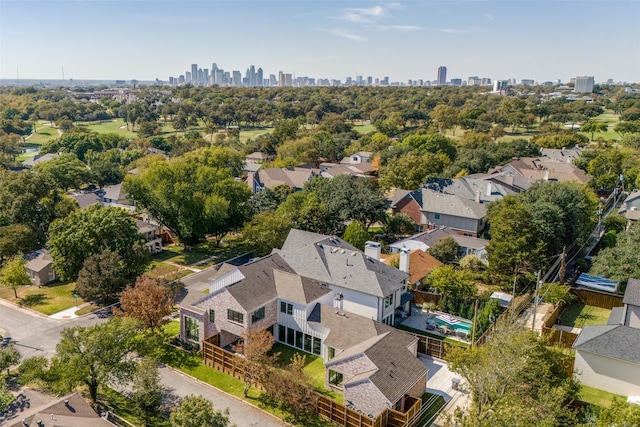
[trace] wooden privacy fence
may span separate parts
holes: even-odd
[[[371,418],[366,414],[359,412],[316,392],[313,406],[310,408],[312,412],[333,423],[343,427],[414,427],[418,421],[422,403],[421,399],[407,397],[406,403],[407,411],[403,413],[389,408],[375,418]],[[215,335],[204,340],[202,346],[203,363],[208,366],[243,381],[245,360],[237,356],[233,353],[218,346],[219,336]],[[259,389],[264,390],[262,386],[258,385]]]
[[[409,291],[414,297],[414,303],[418,305],[422,305],[425,303],[433,303],[437,305],[440,301],[441,295],[439,294],[423,291],[415,290]]]
[[[619,295],[615,295],[598,291],[579,288],[573,288],[569,291],[576,296],[580,302],[584,304],[607,309],[611,309],[617,307],[622,307],[623,305],[622,301],[623,297]]]
[[[440,339],[408,332],[418,338],[418,344],[417,351],[420,353],[437,358],[444,359],[451,349],[452,345]]]

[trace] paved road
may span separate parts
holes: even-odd
[[[48,357],[53,357],[62,329],[75,326],[89,326],[107,320],[109,316],[104,313],[96,313],[72,319],[54,319],[30,310],[23,309],[0,299],[0,332],[11,337],[13,342],[24,358],[42,355]],[[168,389],[169,393],[165,403],[169,403],[190,394],[201,395],[213,402],[216,410],[224,411],[225,407],[230,409],[230,421],[240,427],[258,426],[273,427],[289,425],[281,420],[251,405],[208,385],[167,367],[160,369],[163,383]]]
[[[217,389],[199,381],[193,379],[173,369],[163,366],[160,370],[163,384],[168,388],[169,395],[164,404],[168,404],[177,397],[184,397],[190,394],[201,395],[211,401],[214,405],[215,410],[223,411],[229,407],[229,417],[232,424],[236,424],[239,427],[275,427],[288,426],[289,424],[241,400],[222,392]]]

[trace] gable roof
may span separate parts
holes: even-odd
[[[42,249],[26,256],[27,260],[26,266],[27,270],[35,272],[39,272],[53,265],[53,259],[49,253],[46,249]]]
[[[484,248],[488,245],[489,241],[484,239],[468,236],[464,236],[457,233],[450,228],[445,226],[427,230],[416,234],[405,239],[400,240],[391,244],[390,247],[397,248],[406,247],[410,249],[415,249],[420,247],[412,247],[412,242],[422,242],[427,248],[431,248],[441,240],[447,237],[452,237],[461,247],[478,250]]]
[[[22,162],[22,165],[25,166],[31,167],[44,162],[57,158],[59,155],[56,153],[48,153],[44,154],[39,154],[34,156],[27,159]]]
[[[260,169],[257,173],[260,181],[265,187],[270,188],[283,184],[295,189],[299,189],[303,188],[304,184],[309,181],[312,177],[321,174],[319,169],[296,167],[292,167],[290,168],[266,168]]]
[[[628,220],[636,220],[640,219],[640,190],[634,189],[627,197],[624,201],[618,213],[625,216]]]
[[[122,200],[127,198],[127,194],[122,189],[123,183],[113,185],[109,185],[102,188],[104,192],[102,197],[105,199],[116,200]]]
[[[558,182],[576,181],[580,183],[587,183],[591,178],[583,171],[574,165],[566,162],[558,161],[543,157],[524,157],[512,159],[508,164],[491,169],[488,173],[501,172],[515,172],[526,178],[531,183],[541,180],[560,181]]]
[[[640,352],[636,349],[640,348],[640,329],[622,325],[606,325],[602,326],[588,326],[584,327],[573,345],[574,349],[633,363],[640,364]]]
[[[84,209],[89,206],[93,204],[99,203],[99,199],[98,195],[94,192],[87,193],[83,193],[71,194],[71,197],[76,200],[80,208],[80,209]]]
[[[379,261],[366,256],[363,252],[337,237],[331,237],[292,228],[281,250],[274,250],[296,273],[321,283],[331,284],[363,293],[380,297],[387,296],[404,286],[403,282],[408,275]]]
[[[423,188],[412,193],[420,192],[421,198],[413,196],[420,205],[423,211],[479,220],[486,216],[486,207],[480,203],[454,195],[442,193],[427,188]]]
[[[460,197],[469,200],[475,201],[479,199],[481,203],[486,203],[500,199],[507,195],[513,194],[516,192],[503,185],[475,177],[469,176],[465,176],[457,179],[437,178],[429,178],[425,184],[424,187],[435,191]]]
[[[636,306],[640,306],[640,279],[630,278],[627,283],[627,284],[623,299],[623,304],[633,305]]]
[[[329,288],[321,286],[317,283],[299,275],[278,270],[273,271],[276,293],[279,298],[292,302],[305,305],[332,291]]]
[[[410,251],[409,266],[409,275],[408,282],[413,284],[422,279],[429,274],[436,268],[444,264],[429,254],[420,249],[414,249]],[[400,253],[389,255],[381,255],[383,258],[383,262],[389,264],[400,257]]]
[[[9,425],[13,427],[24,426],[22,420],[26,421],[26,425],[35,425],[37,420],[41,421],[43,427],[57,427],[61,426],[70,427],[77,427],[94,426],[98,427],[115,425],[100,417],[87,402],[77,393],[73,393],[49,403],[47,403],[35,408],[29,408],[28,412],[23,414],[13,423]]]

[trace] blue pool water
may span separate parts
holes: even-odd
[[[458,323],[452,325],[440,319],[436,318],[433,319],[437,325],[442,326],[446,325],[458,332],[462,332],[466,334],[470,334],[471,332],[472,326],[471,322],[461,321]]]

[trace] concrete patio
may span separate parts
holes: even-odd
[[[408,327],[425,332],[429,334],[440,336],[457,340],[462,342],[469,343],[468,339],[466,340],[454,334],[446,334],[437,328],[431,329],[427,329],[427,320],[428,320],[434,317],[438,314],[446,314],[441,312],[432,312],[429,314],[416,307],[412,307],[411,315],[401,321],[399,324]]]

